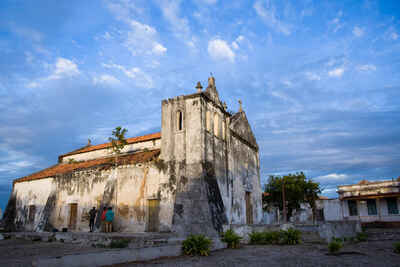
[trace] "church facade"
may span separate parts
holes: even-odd
[[[93,206],[100,210],[104,207],[113,207],[115,218],[113,225],[114,231],[125,232],[175,232],[179,234],[201,233],[210,236],[217,235],[225,224],[256,224],[262,222],[262,209],[258,145],[242,107],[234,114],[228,112],[225,104],[220,101],[215,85],[215,79],[210,77],[205,91],[198,82],[197,92],[162,101],[161,132],[127,139],[127,144],[118,157],[112,154],[111,144],[89,145],[60,156],[57,164],[34,174],[14,180],[12,193],[2,221],[18,230],[39,231],[67,228],[71,231],[89,231],[89,211]],[[100,226],[100,216],[97,216],[96,225]]]

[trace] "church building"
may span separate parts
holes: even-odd
[[[89,231],[89,210],[94,206],[100,211],[104,207],[112,207],[115,213],[113,229],[119,232],[175,232],[179,234],[204,234],[208,236],[214,236],[223,230],[223,225],[234,224],[257,224],[262,222],[262,209],[260,177],[259,148],[241,104],[238,113],[228,112],[226,105],[220,101],[215,85],[215,79],[211,76],[208,80],[208,86],[204,91],[199,81],[195,93],[164,100],[161,104],[161,132],[131,138],[127,138],[127,144],[118,156],[112,153],[111,143],[87,146],[59,156],[57,164],[33,174],[14,180],[11,196],[2,221],[15,230],[34,231],[51,231],[55,228],[59,230],[66,228],[70,231]],[[99,212],[95,224],[100,227]]]

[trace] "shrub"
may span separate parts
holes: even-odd
[[[230,248],[238,248],[239,246],[240,240],[243,238],[238,235],[232,230],[230,230],[232,229],[228,230],[224,233],[223,233],[222,237],[222,241],[227,243],[229,249]]]
[[[130,242],[130,240],[122,239],[118,240],[112,240],[109,246],[111,247],[109,248],[124,248],[128,247],[128,246]]]
[[[328,245],[328,249],[330,253],[335,253],[339,251],[342,247],[342,243],[337,241],[331,241]]]
[[[291,228],[290,228],[286,231],[281,231],[281,243],[283,244],[292,245],[299,244],[301,241],[301,232],[298,230]]]
[[[203,235],[190,235],[187,239],[183,241],[182,245],[182,249],[184,254],[193,256],[196,255],[204,256],[208,256],[210,252],[211,242],[211,240]]]
[[[299,230],[291,229],[291,228],[286,231],[280,230],[282,231],[275,231],[257,232],[253,232],[249,235],[251,244],[257,244],[261,245],[272,244],[286,244],[291,245],[300,243],[301,232]]]
[[[250,244],[261,244],[261,243],[263,239],[263,232],[251,232],[249,235],[250,240]]]
[[[340,238],[332,237],[332,241],[339,242],[346,241],[345,237],[343,240]]]
[[[367,241],[367,233],[363,232],[359,233],[358,233],[356,237],[356,239],[358,242],[362,242]]]
[[[394,252],[400,254],[400,242],[396,242],[395,244],[394,242]]]

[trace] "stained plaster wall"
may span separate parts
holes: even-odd
[[[15,183],[12,194],[16,199],[16,210],[15,223],[19,228],[21,227],[29,231],[40,230],[41,222],[43,213],[48,200],[51,193],[55,191],[55,186],[53,183],[53,178],[44,179],[33,181],[29,181],[21,183]],[[34,205],[36,210],[35,215],[33,222],[29,221],[29,205]]]
[[[71,160],[80,161],[84,161],[98,158],[107,157],[111,156],[113,152],[112,153],[112,149],[108,148],[106,149],[102,149],[71,155],[62,157],[62,162],[67,163]],[[161,139],[155,139],[148,141],[135,143],[126,145],[121,151],[121,153],[130,153],[141,150],[146,149],[152,150],[155,149],[159,149],[161,144]]]
[[[18,220],[22,221],[26,230],[34,230],[34,226],[38,225],[43,212],[43,208],[51,192],[57,192],[54,205],[51,212],[49,223],[56,229],[69,228],[70,204],[76,203],[78,208],[75,231],[89,231],[89,219],[88,212],[93,206],[98,208],[102,205],[112,206],[115,213],[115,218],[113,226],[116,231],[131,232],[143,232],[147,230],[148,212],[148,199],[160,199],[159,220],[159,231],[168,231],[171,227],[172,200],[168,191],[162,190],[159,185],[162,178],[162,171],[152,163],[145,163],[133,165],[124,165],[117,168],[103,169],[99,167],[69,173],[52,178],[16,183],[14,191],[17,197]],[[36,205],[35,225],[26,224],[28,216],[27,210],[29,205]],[[111,191],[110,197],[105,197],[107,191]]]
[[[261,197],[261,189],[259,175],[259,167],[258,152],[229,134],[228,128],[229,120],[229,115],[207,97],[198,94],[187,97],[182,96],[162,101],[162,135],[161,158],[168,167],[169,183],[175,191],[175,199],[173,219],[173,229],[179,233],[201,233],[212,235],[221,230],[223,224],[232,223],[246,223],[246,213],[245,192],[251,192],[253,213],[253,222],[258,224],[262,220]],[[178,121],[176,115],[178,111],[183,112],[183,130],[179,131],[177,125]],[[219,123],[218,127],[214,126],[215,121]],[[214,120],[217,115],[218,120]]]

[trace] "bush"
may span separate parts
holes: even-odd
[[[367,233],[363,232],[359,233],[358,233],[356,237],[356,239],[358,242],[362,242],[367,241],[367,237],[368,237]]]
[[[301,242],[301,232],[298,230],[291,228],[290,228],[286,231],[281,231],[281,243],[289,245],[293,245],[298,244]]]
[[[190,235],[187,239],[183,241],[182,245],[182,249],[184,254],[193,256],[196,255],[204,256],[208,256],[210,252],[211,242],[211,240],[203,235]]]
[[[128,247],[128,246],[130,242],[130,240],[125,239],[122,239],[118,240],[112,240],[109,246],[111,248],[124,248]]]
[[[328,249],[330,253],[335,253],[339,251],[342,247],[342,243],[337,241],[331,241],[328,245]]]
[[[280,230],[282,231],[275,231],[257,232],[253,232],[249,235],[251,244],[265,245],[268,244],[286,244],[291,245],[300,243],[301,231],[297,230],[291,228],[286,231]]]
[[[228,230],[224,233],[223,233],[221,241],[226,242],[228,246],[228,248],[238,248],[239,246],[240,240],[243,238],[238,235],[232,230]]]
[[[263,238],[263,233],[261,232],[251,232],[249,235],[250,240],[250,244],[260,244]]]
[[[400,242],[396,242],[395,244],[394,242],[394,252],[400,254]]]

